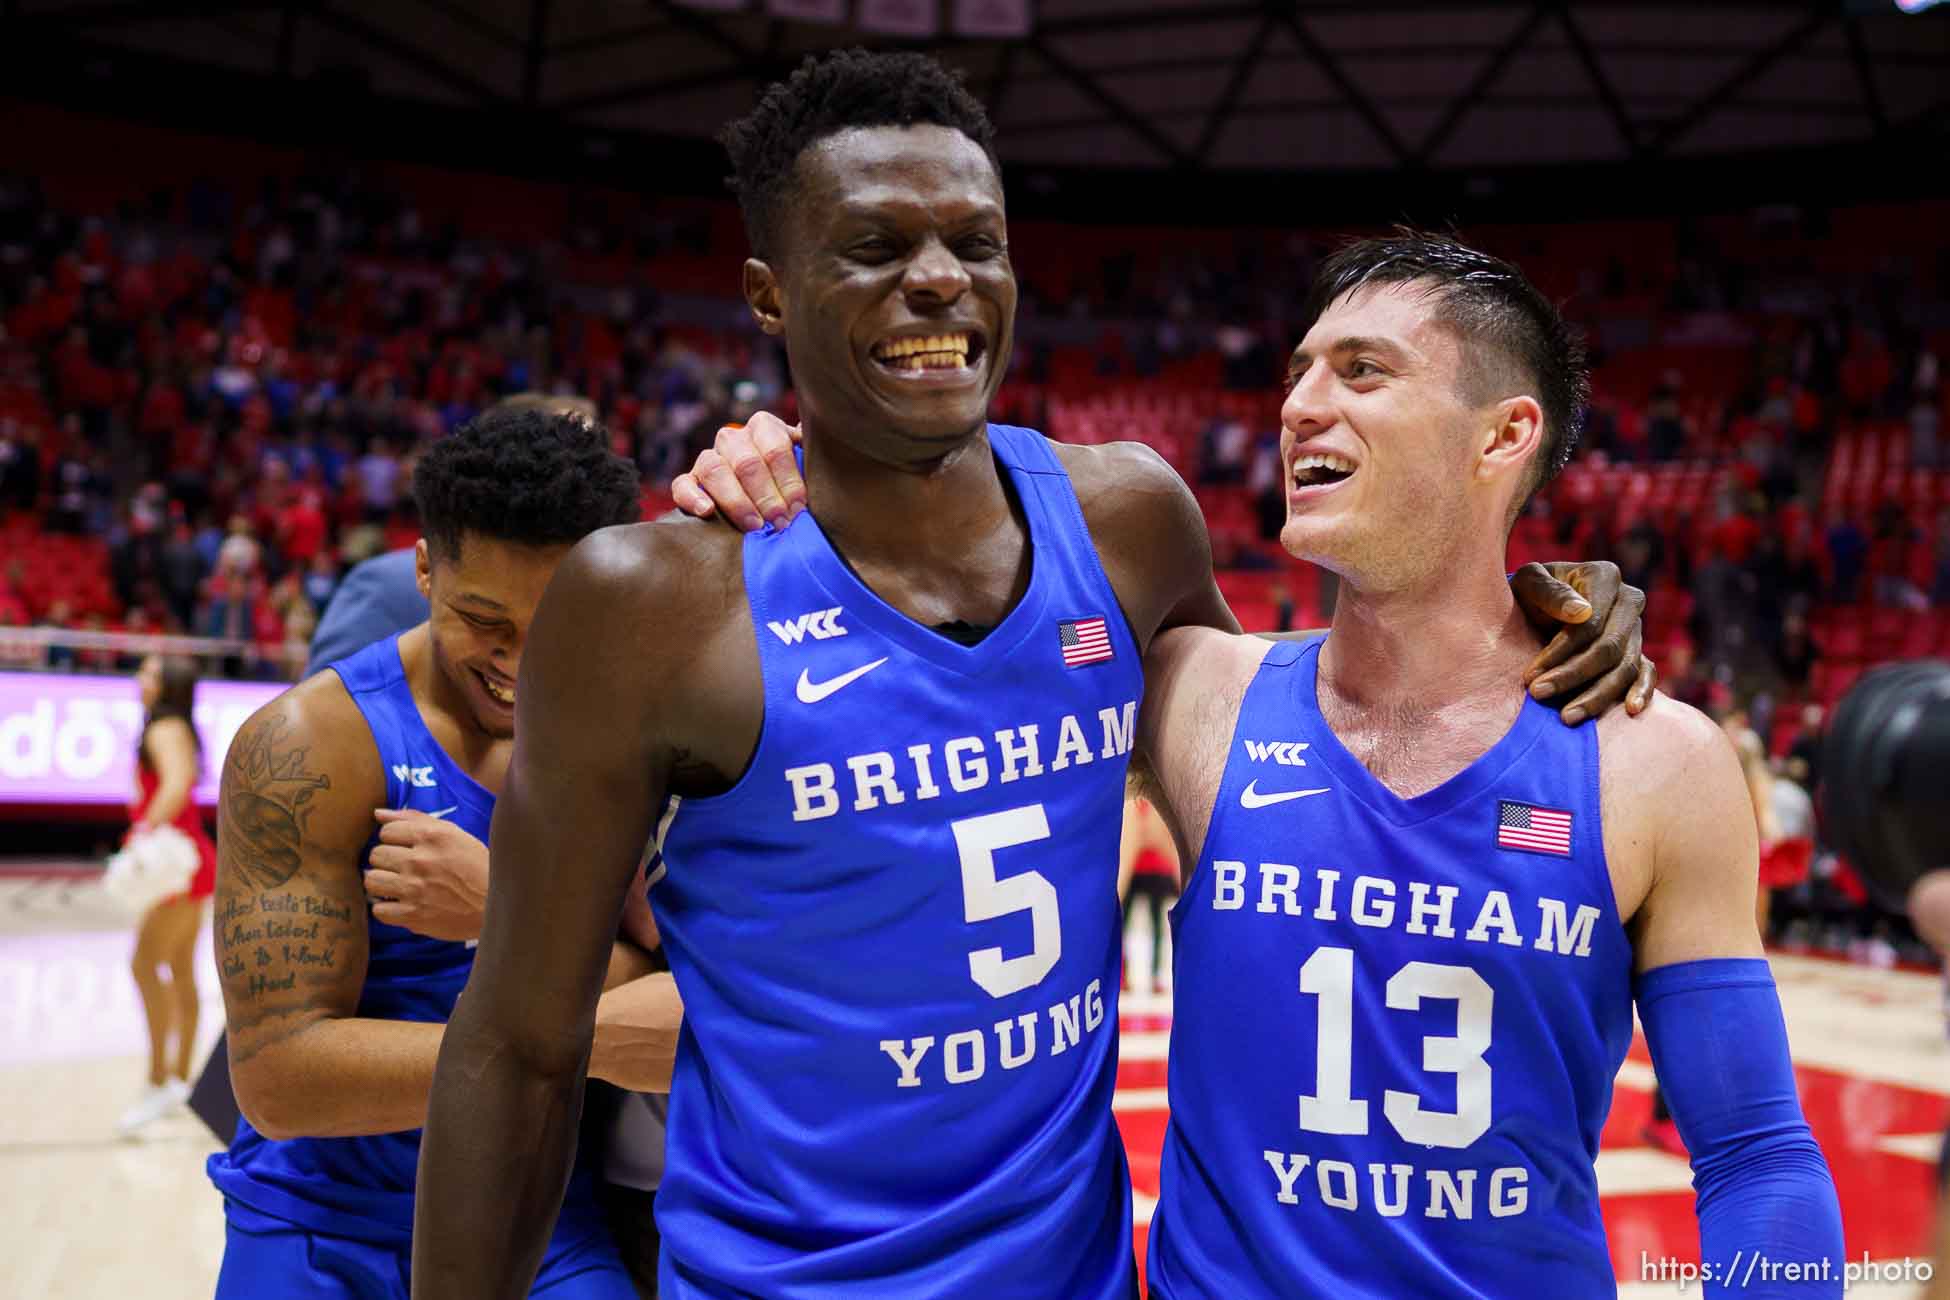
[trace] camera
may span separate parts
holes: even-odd
[[[1837,706],[1823,744],[1820,807],[1825,837],[1857,870],[1874,899],[1888,909],[1903,913],[1911,887],[1926,873],[1950,866],[1950,662],[1923,660],[1882,667],[1864,675]]]

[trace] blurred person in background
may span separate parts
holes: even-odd
[[[1782,887],[1770,878],[1770,862],[1782,837],[1774,810],[1773,779],[1767,760],[1764,744],[1757,733],[1743,726],[1740,730],[1729,729],[1741,766],[1756,819],[1760,847],[1756,915],[1757,930],[1764,939],[1767,935],[1773,888]],[[1780,884],[1792,884],[1801,877],[1796,875]]]
[[[195,1044],[199,1006],[193,955],[207,899],[214,893],[216,852],[191,795],[201,772],[202,756],[191,718],[198,672],[193,660],[150,656],[143,661],[137,674],[145,718],[137,753],[137,781],[129,838],[170,825],[194,842],[200,861],[187,891],[152,905],[137,927],[132,972],[142,1000],[150,1047],[147,1085],[117,1121],[120,1132],[131,1134],[175,1110],[188,1098],[190,1058]]]
[[[1168,913],[1179,892],[1179,858],[1170,830],[1146,798],[1134,795],[1125,801],[1118,892],[1123,904],[1126,987],[1138,993],[1162,992],[1169,987],[1171,964]],[[1146,926],[1133,926],[1133,919],[1142,906],[1148,915]],[[1143,940],[1149,936],[1149,954]]]

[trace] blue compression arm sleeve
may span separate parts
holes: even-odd
[[[1691,1157],[1707,1297],[1791,1297],[1795,1300],[1842,1296],[1845,1253],[1839,1206],[1830,1170],[1801,1112],[1782,1012],[1769,965],[1759,958],[1699,960],[1655,969],[1636,979],[1635,994],[1658,1079]]]

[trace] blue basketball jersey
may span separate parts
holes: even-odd
[[[232,1218],[254,1219],[252,1212],[317,1232],[402,1248],[410,1240],[421,1130],[350,1138],[265,1139],[242,1117],[231,1147],[208,1158],[208,1175],[229,1201]],[[415,809],[447,820],[486,842],[495,798],[460,768],[427,730],[405,676],[395,634],[331,665],[369,725],[385,772],[389,806]],[[374,919],[367,910],[369,954],[366,978],[356,1012],[360,1018],[446,1023],[474,963],[473,944],[424,937]],[[590,1179],[580,1170],[572,1183],[549,1255],[603,1231]],[[360,855],[361,870],[378,839],[376,832]]]
[[[1078,1300],[1134,1295],[1129,1178],[1111,1107],[1116,1061],[1119,908],[1114,891],[1124,777],[1142,685],[1139,658],[1064,471],[1038,433],[991,425],[990,446],[1020,501],[1034,555],[1021,601],[979,644],[967,647],[903,616],[866,587],[831,548],[813,516],[746,538],[743,564],[765,687],[763,731],[747,771],[726,794],[670,801],[649,895],[686,1009],[671,1093],[666,1174],[659,1193],[663,1296],[896,1298],[980,1295]]]
[[[1433,791],[1408,799],[1390,792],[1333,735],[1317,706],[1319,644],[1273,646],[1245,693],[1197,872],[1174,910],[1176,1014],[1170,1044],[1168,1124],[1150,1243],[1149,1286],[1157,1298],[1610,1296],[1615,1290],[1593,1166],[1615,1076],[1631,1040],[1631,949],[1619,920],[1602,844],[1597,727],[1565,728],[1552,711],[1527,699],[1512,729],[1473,765]]]

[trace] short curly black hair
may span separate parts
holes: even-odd
[[[796,162],[807,147],[828,136],[850,128],[931,124],[957,129],[983,148],[999,172],[993,147],[994,129],[982,104],[964,87],[960,75],[929,56],[912,52],[876,52],[853,47],[808,57],[788,78],[767,88],[754,110],[726,126],[719,135],[734,168],[728,182],[739,201],[754,256],[770,261],[777,254],[778,218],[794,182]]]
[[[640,520],[639,473],[633,463],[612,453],[608,431],[577,413],[503,404],[487,411],[423,453],[413,471],[413,489],[429,548],[446,559],[456,557],[466,533],[536,547],[573,543],[599,528]]]

